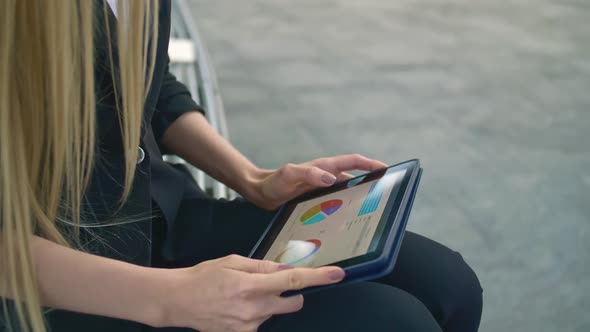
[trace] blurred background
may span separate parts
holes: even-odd
[[[190,5],[216,68],[227,115],[231,141],[258,165],[273,169],[287,162],[302,162],[319,157],[355,152],[391,163],[420,157],[425,172],[408,228],[458,250],[478,274],[484,289],[484,312],[480,331],[590,331],[590,64],[590,2],[586,0],[521,0],[507,1],[485,0],[248,0],[192,0]]]

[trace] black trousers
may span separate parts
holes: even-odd
[[[476,275],[459,254],[438,243],[414,233],[407,232],[394,270],[391,274],[379,280],[342,286],[305,295],[304,309],[296,313],[275,316],[260,327],[260,332],[320,331],[477,331],[482,313],[482,289]],[[264,231],[273,214],[242,200],[227,201],[210,199],[197,191],[189,191],[181,206],[177,219],[171,225],[162,225],[162,236],[156,239],[154,256],[160,265],[172,267],[193,265],[203,261],[221,257],[234,253],[246,256]],[[169,332],[192,331],[188,329],[169,328],[156,330]]]

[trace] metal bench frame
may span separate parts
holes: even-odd
[[[173,0],[172,5],[172,18],[171,37],[169,51],[171,61],[170,70],[178,79],[186,85],[195,101],[206,110],[206,117],[213,128],[222,136],[229,141],[229,136],[226,118],[215,72],[208,53],[196,27],[190,10],[185,0]],[[187,167],[197,183],[212,196],[216,198],[226,198],[231,199],[236,197],[236,193],[220,182],[208,176],[202,171],[191,165],[178,156],[172,155],[165,155],[163,160],[175,164],[183,164]]]

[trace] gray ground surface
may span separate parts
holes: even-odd
[[[586,0],[524,0],[508,1],[432,0],[364,1],[343,0],[200,0],[190,2],[217,68],[234,144],[261,166],[270,167],[339,153],[358,152],[392,163],[419,156],[426,170],[408,227],[460,251],[477,272],[485,290],[485,309],[480,331],[590,331],[590,120],[590,3]]]

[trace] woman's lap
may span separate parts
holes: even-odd
[[[382,284],[369,282],[364,282],[330,289],[305,295],[303,309],[296,313],[274,316],[263,324],[258,331],[263,332],[291,332],[308,331],[313,332],[336,331],[349,332],[368,331],[374,332],[397,331],[410,332],[414,331],[427,332],[442,332],[441,328],[428,310],[420,301],[410,294],[400,289]],[[188,332],[193,330],[183,328],[154,329],[160,332]]]
[[[258,240],[268,225],[274,213],[263,210],[241,199],[229,201],[225,200],[215,200],[208,198],[195,198],[193,199],[186,199],[182,202],[176,219],[172,227],[168,227],[168,233],[164,236],[166,240],[162,244],[162,249],[155,253],[157,261],[162,261],[160,265],[177,267],[182,266],[191,266],[203,261],[219,258],[232,254],[247,256]],[[154,234],[155,238],[161,237]]]
[[[426,329],[430,321],[436,321],[443,331],[476,331],[479,324],[482,294],[478,279],[459,254],[436,242],[411,232],[406,233],[394,271],[389,275],[373,283],[362,283],[334,288],[306,295],[304,308],[301,312],[275,317],[260,331],[286,331],[287,326],[298,326],[297,330],[308,330],[313,326],[319,331],[321,324],[346,324],[341,326],[346,327],[359,322],[376,327],[367,330],[376,331],[378,323],[396,326],[383,326],[384,330],[405,326],[399,330],[410,331],[414,330],[437,331],[431,328]],[[165,247],[163,258],[166,266],[186,266],[234,253],[247,255],[266,228],[273,214],[242,200],[232,201],[213,200],[201,197],[190,197],[183,202]],[[419,329],[409,328],[410,326],[423,327]],[[320,319],[324,323],[313,322]]]
[[[292,314],[275,316],[261,326],[258,332],[323,331],[419,331],[429,332],[441,331],[440,327],[427,309],[420,301],[410,294],[400,289],[382,284],[370,282],[363,282],[324,290],[305,295],[303,310]]]

